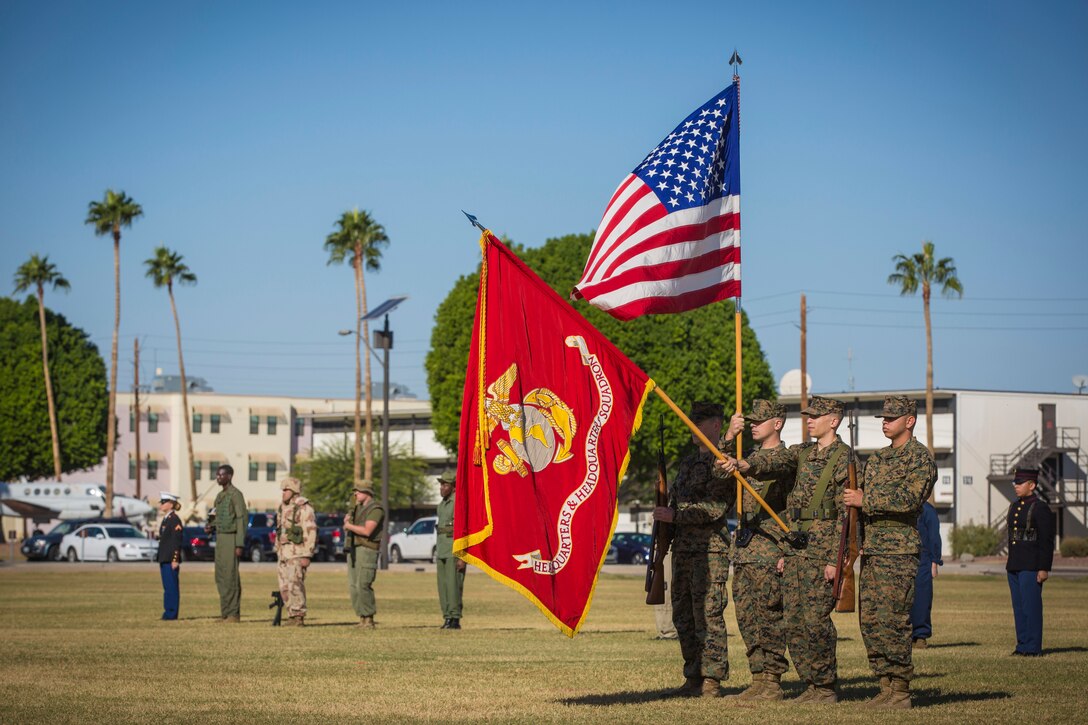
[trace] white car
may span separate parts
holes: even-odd
[[[435,561],[437,537],[436,529],[437,517],[431,516],[418,519],[405,531],[392,535],[389,540],[389,558],[392,563],[397,563],[411,559]]]
[[[121,524],[85,524],[61,539],[60,550],[68,561],[154,561],[157,555],[158,542],[147,537],[132,526]]]

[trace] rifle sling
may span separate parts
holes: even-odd
[[[845,446],[839,446],[831,454],[821,473],[813,496],[808,505],[800,510],[796,515],[796,520],[800,521],[802,530],[807,531],[811,528],[812,522],[816,517],[816,511],[820,510],[825,514],[818,518],[835,518],[835,510],[829,510],[824,505],[824,500],[837,462],[845,450]],[[817,447],[813,445],[813,453],[809,454],[809,462]]]

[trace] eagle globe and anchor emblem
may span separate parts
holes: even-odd
[[[561,463],[573,457],[570,448],[578,427],[573,411],[552,391],[544,387],[533,388],[520,402],[511,402],[510,394],[518,375],[517,363],[513,363],[501,376],[488,386],[484,407],[487,418],[487,433],[490,438],[497,427],[502,427],[507,436],[493,438],[494,445],[500,450],[491,463],[493,470],[502,476],[515,471],[520,477],[527,477],[530,471],[539,472],[552,463]]]

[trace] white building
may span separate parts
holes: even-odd
[[[970,390],[935,390],[934,395],[934,444],[938,475],[934,496],[947,546],[950,526],[970,523],[1003,526],[1006,510],[1015,497],[1011,482],[1013,469],[1020,465],[1041,468],[1041,492],[1056,513],[1059,537],[1088,535],[1088,459],[1081,431],[1088,431],[1088,395]],[[918,422],[914,433],[921,442],[926,442],[925,391],[899,391],[818,393],[847,403],[847,418],[838,432],[846,443],[853,440],[862,459],[887,444],[878,416],[886,394],[906,395],[918,401]],[[799,395],[780,396],[790,412],[783,436],[788,444],[801,441]]]

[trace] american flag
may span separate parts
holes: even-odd
[[[575,286],[572,297],[583,298],[617,318],[626,320],[647,314],[677,313],[740,295],[740,193],[738,87],[735,82],[691,113],[622,181],[606,208],[580,282]]]

